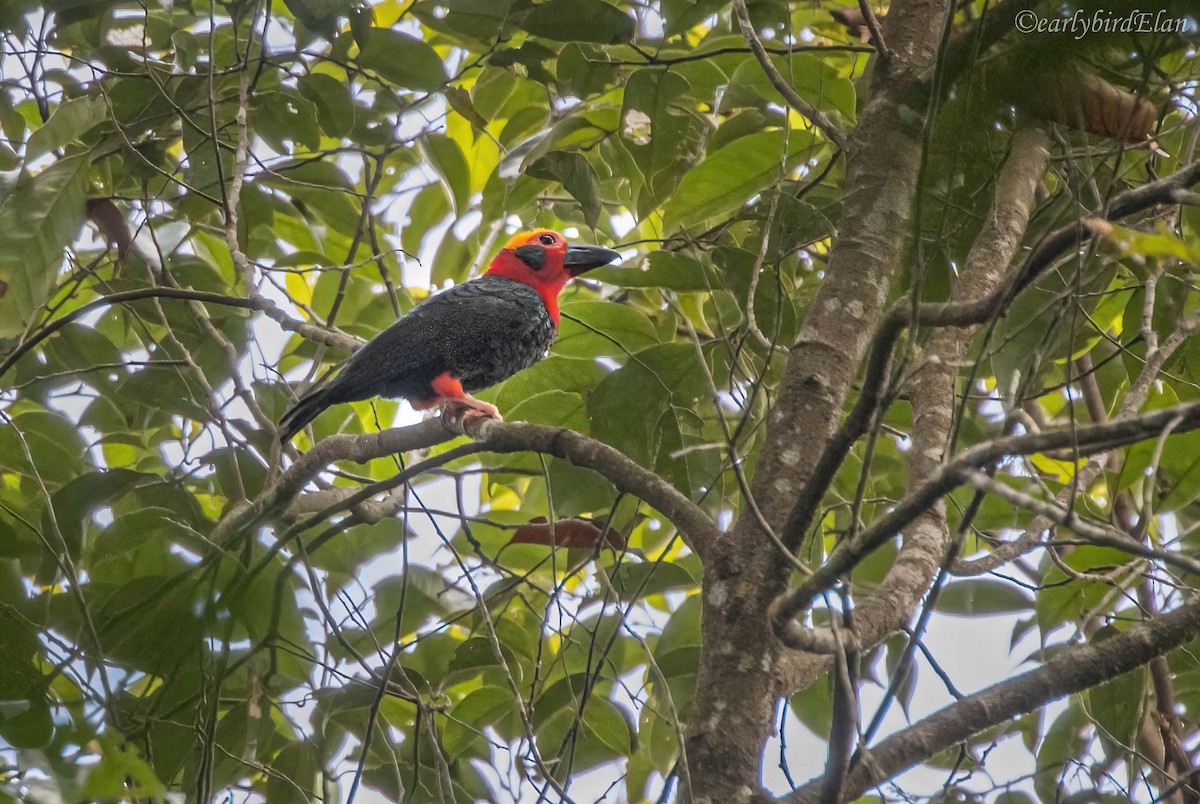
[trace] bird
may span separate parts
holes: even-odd
[[[496,407],[469,394],[499,383],[543,358],[558,334],[560,312],[557,297],[571,278],[621,258],[617,251],[593,245],[570,245],[562,234],[545,228],[518,233],[507,241],[483,275],[454,286],[422,301],[354,353],[332,379],[309,390],[282,416],[279,425],[279,440],[287,442],[329,406],[380,396],[407,399],[415,410],[428,410],[456,402],[491,418],[503,420]]]

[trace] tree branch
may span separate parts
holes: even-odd
[[[74,309],[40,329],[28,339],[17,346],[0,364],[0,378],[4,375],[19,359],[52,334],[89,313],[107,306],[151,298],[170,298],[217,304],[253,310],[260,309],[254,301],[221,294],[177,288],[161,287],[151,287],[107,295]]]
[[[901,81],[934,63],[950,4],[944,0],[906,0],[892,3],[882,25],[892,57],[887,69],[874,72],[870,96],[854,129],[846,138],[844,203],[837,239],[830,251],[826,271],[791,348],[770,410],[750,487],[766,522],[779,534],[799,491],[812,475],[818,455],[837,424],[858,365],[883,314],[912,232],[913,199],[921,173],[924,115],[905,102]],[[774,723],[781,680],[788,671],[780,662],[784,653],[766,615],[772,602],[787,588],[791,565],[780,560],[754,514],[744,509],[729,534],[715,541],[705,564],[702,607],[703,642],[697,671],[695,705],[687,729],[687,749],[697,796],[734,804],[749,802],[760,780],[762,750]]]
[[[1174,432],[1181,433],[1200,428],[1200,401],[1151,412],[1139,417],[1073,429],[1069,428],[1028,435],[1000,438],[971,447],[953,461],[944,465],[921,487],[911,492],[885,516],[852,540],[844,542],[835,549],[826,562],[789,594],[778,599],[772,607],[772,620],[778,636],[785,644],[803,647],[803,628],[792,618],[808,608],[813,598],[836,585],[838,579],[886,541],[899,533],[941,497],[966,480],[966,470],[984,467],[1001,458],[1068,448],[1078,448],[1075,454],[1086,455],[1104,451],[1155,436],[1164,428],[1178,420]]]
[[[264,312],[286,330],[294,332],[312,341],[353,352],[365,342],[361,339],[339,330],[332,330],[292,319],[270,300],[259,295],[245,298],[183,288],[163,287],[149,287],[109,294],[79,307],[48,324],[14,349],[0,364],[1,378],[18,360],[41,342],[65,326],[95,310],[122,303],[153,298],[171,298],[223,305]]]
[[[232,508],[214,528],[209,539],[218,546],[224,545],[285,505],[300,492],[304,485],[335,461],[345,460],[362,463],[387,455],[428,448],[449,440],[451,435],[446,432],[438,419],[431,418],[412,426],[359,435],[336,435],[323,439],[274,480],[250,503]]]
[[[653,472],[641,466],[611,446],[571,430],[550,426],[499,422],[485,417],[447,411],[443,417],[428,419],[418,424],[364,435],[336,435],[323,439],[269,485],[254,501],[230,511],[213,530],[210,539],[219,546],[244,533],[294,499],[306,483],[335,461],[346,460],[362,463],[384,456],[431,447],[465,434],[475,440],[482,451],[501,453],[536,452],[557,457],[599,473],[620,490],[640,497],[675,525],[693,550],[702,557],[707,547],[721,535],[717,527],[699,506]]]
[[[1010,280],[983,298],[973,301],[917,304],[917,321],[920,325],[936,327],[977,325],[1002,315],[1016,296],[1044,273],[1065,253],[1111,231],[1107,222],[1165,203],[1183,203],[1188,189],[1200,181],[1200,161],[1171,175],[1116,196],[1103,218],[1088,218],[1057,229],[1041,241]],[[824,447],[810,481],[801,489],[781,535],[784,542],[794,549],[800,544],[824,495],[851,447],[864,432],[880,402],[892,351],[902,331],[912,323],[912,300],[901,297],[891,308],[877,329],[869,348],[862,392],[850,414]]]
[[[521,423],[502,423],[486,417],[468,415],[464,417],[451,416],[445,420],[445,426],[455,435],[464,434],[478,441],[486,450],[497,453],[536,452],[561,458],[577,466],[593,470],[607,479],[619,490],[641,498],[676,526],[692,550],[703,559],[709,546],[722,536],[719,529],[702,509],[673,486],[655,473],[637,464],[618,450],[600,441],[565,428]]]
[[[800,96],[775,67],[757,34],[750,19],[745,0],[734,0],[733,9],[744,37],[767,77],[791,108],[806,118],[831,141],[844,150],[846,146],[846,136],[825,114]]]
[[[1003,282],[1007,268],[1020,249],[1049,160],[1048,140],[1042,131],[1033,128],[1017,131],[996,181],[992,205],[966,259],[961,276],[955,281],[951,294],[951,303],[967,303],[992,294]],[[975,328],[947,327],[934,330],[925,342],[907,389],[913,407],[912,448],[907,454],[909,469],[907,491],[915,490],[937,471],[952,443],[956,402],[956,381]],[[866,645],[874,645],[910,621],[913,612],[929,594],[930,585],[944,563],[950,538],[943,501],[939,500],[905,529],[899,554],[880,585],[855,609],[856,632]],[[874,419],[878,408],[874,405],[860,413]]]
[[[1039,668],[997,684],[947,707],[885,740],[869,751],[869,759],[852,768],[845,781],[840,801],[852,801],[870,789],[937,753],[982,731],[1070,694],[1087,689],[1141,666],[1200,635],[1200,602],[1192,602],[1172,612],[1136,626],[1127,632],[1096,643],[1069,648]],[[821,779],[814,779],[792,793],[777,800],[788,804],[814,804],[819,801]]]
[[[1156,550],[1113,527],[1081,519],[1075,512],[1058,502],[1043,500],[1013,488],[977,470],[967,470],[964,474],[966,482],[979,490],[997,497],[1013,506],[1034,512],[1041,518],[1068,528],[1083,537],[1082,543],[1055,539],[1054,544],[1084,543],[1112,547],[1130,554],[1148,558],[1172,565],[1184,571],[1200,576],[1200,561],[1182,554]]]
[[[1136,414],[1145,403],[1162,367],[1193,331],[1196,322],[1191,320],[1180,323],[1161,345],[1147,351],[1143,367],[1125,395],[1116,418],[1123,421]],[[975,576],[990,572],[1032,550],[1038,545],[1041,532],[1054,520],[1038,514],[1018,538],[998,545],[989,553],[978,558],[956,561],[951,570],[953,574],[961,576]],[[1077,488],[1087,488],[1107,465],[1107,455],[1097,454],[1078,470],[1073,483],[1063,488],[1055,500],[1061,505],[1066,505]]]

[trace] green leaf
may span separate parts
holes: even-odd
[[[16,152],[5,143],[0,142],[0,170],[5,172],[13,170],[20,165],[20,158]]]
[[[700,145],[701,123],[686,105],[691,89],[689,82],[677,73],[647,68],[636,71],[630,78],[625,88],[620,116],[621,143],[632,157],[643,179],[638,192],[638,209],[643,215],[656,207],[673,192],[682,173],[692,162],[688,155]]]
[[[257,94],[252,109],[254,131],[279,154],[288,155],[296,149],[287,147],[286,141],[291,140],[310,151],[316,151],[320,146],[320,133],[317,116],[317,108],[314,103],[291,91],[274,91]]]
[[[301,95],[315,105],[317,117],[320,127],[329,137],[342,138],[350,134],[354,128],[355,108],[350,92],[345,83],[323,73],[309,73],[298,80],[297,87]]]
[[[635,563],[625,562],[609,572],[613,589],[621,600],[633,600],[675,589],[684,589],[694,587],[697,581],[683,566],[670,562],[649,562]]]
[[[1086,691],[1089,712],[1104,732],[1104,736],[1118,745],[1113,747],[1119,750],[1131,744],[1143,718],[1143,708],[1145,701],[1147,673],[1145,667],[1140,667]]]
[[[936,610],[943,613],[968,616],[1027,611],[1032,607],[1033,601],[1021,588],[1010,582],[988,579],[953,580],[940,591],[937,601]]]
[[[656,344],[658,340],[654,325],[646,315],[632,306],[613,302],[588,300],[564,303],[561,308],[560,333],[553,347],[554,354],[568,357],[627,356]]]
[[[118,735],[108,731],[102,738],[103,750],[99,763],[89,770],[80,792],[82,798],[104,800],[121,800],[149,798],[160,799],[165,795],[166,789],[150,767],[140,756],[133,742],[120,739]]]
[[[620,450],[639,463],[658,472],[689,494],[697,487],[710,482],[715,472],[714,460],[719,460],[715,450],[689,450],[685,448],[701,441],[702,421],[696,412],[697,403],[708,390],[708,381],[693,344],[674,342],[650,347],[633,354],[621,368],[607,376],[588,397],[588,411],[592,434]]]
[[[537,728],[537,744],[544,757],[569,756],[573,772],[580,772],[610,760],[627,755],[630,750],[632,730],[621,711],[607,699],[594,695],[588,698],[581,717],[570,706],[560,709]]]
[[[337,36],[337,17],[349,15],[351,8],[351,0],[284,0],[285,7],[309,30],[331,41]]]
[[[182,659],[196,660],[203,636],[203,626],[199,617],[203,607],[199,606],[194,584],[180,582],[179,576],[147,575],[132,580],[110,594],[92,615],[102,626],[100,637],[110,660],[121,661],[152,673],[173,666]],[[270,611],[263,613],[264,620],[270,616]]]
[[[20,334],[26,324],[47,300],[63,262],[63,249],[77,237],[85,219],[85,185],[90,166],[90,155],[82,154],[60,160],[33,177],[23,175],[0,209],[0,337],[12,337]]]
[[[481,730],[495,723],[507,715],[516,713],[511,693],[508,689],[497,687],[484,687],[473,691],[457,703],[449,713],[442,734],[442,745],[452,761],[474,746],[487,744]]]
[[[54,725],[52,713],[44,697],[40,695],[31,700],[7,701],[0,703],[0,734],[10,747],[22,749],[37,749],[45,747],[50,742],[54,732]]]
[[[67,483],[83,469],[86,447],[76,425],[60,413],[48,410],[28,410],[12,418],[12,425],[0,426],[0,465],[31,476],[34,472],[44,480],[56,483]],[[33,460],[32,468],[27,462],[24,447],[18,434],[23,437]]]
[[[820,739],[826,739],[832,730],[833,720],[832,696],[827,675],[790,697],[792,712],[805,727]]]
[[[742,137],[717,151],[686,173],[664,209],[664,216],[668,222],[668,228],[684,228],[727,215],[737,210],[749,199],[782,178],[803,152],[814,144],[813,136],[806,132],[774,130]]]
[[[1026,793],[1015,791],[1005,791],[998,796],[994,800],[993,804],[1036,804],[1033,798]]]
[[[441,88],[447,80],[442,59],[430,45],[411,35],[395,30],[373,27],[357,58],[359,66],[371,70],[387,81],[401,88],[419,91],[433,91]]]
[[[467,211],[471,195],[471,173],[467,160],[457,142],[449,137],[441,134],[431,134],[421,139],[421,148],[427,160],[441,178],[453,201],[456,213],[461,216]]]
[[[511,408],[505,411],[505,417],[509,420],[564,427],[586,433],[588,423],[586,415],[586,406],[581,394],[557,390],[547,391],[525,398]]]
[[[556,79],[560,89],[569,94],[582,98],[603,92],[609,81],[613,80],[613,73],[616,67],[605,63],[601,57],[603,53],[602,49],[591,45],[570,43],[563,47],[556,62]]]
[[[90,472],[76,476],[53,494],[51,500],[57,526],[65,541],[72,558],[78,558],[78,551],[82,544],[84,525],[97,508],[109,504],[123,496],[137,483],[156,479],[151,475],[147,475],[124,468],[116,468],[104,471]],[[47,516],[42,528],[48,532],[53,532],[53,527]]]
[[[667,668],[674,669],[669,663],[670,657],[677,652],[688,651],[701,645],[701,618],[702,602],[699,595],[691,595],[677,608],[665,626],[653,650],[655,659],[668,677],[672,675]],[[663,668],[664,662],[669,664]]]
[[[817,108],[826,111],[836,111],[852,123],[855,119],[856,96],[853,82],[840,75],[836,67],[823,57],[809,53],[771,56],[771,61],[782,77],[801,97]],[[785,102],[756,59],[748,56],[735,71],[731,79],[731,84],[747,86],[765,100],[781,105]]]
[[[588,227],[595,227],[601,211],[600,182],[593,167],[582,154],[570,152],[552,151],[541,158],[528,167],[527,172],[531,177],[558,181],[568,193],[580,203],[584,221]]]
[[[709,265],[680,253],[660,250],[651,252],[641,268],[628,264],[620,266],[606,266],[589,272],[587,277],[606,284],[633,288],[660,287],[682,292],[702,292],[720,288],[722,284]]]
[[[417,193],[408,211],[409,222],[400,233],[401,246],[410,254],[418,254],[428,232],[451,211],[451,202],[444,183],[433,181]]]
[[[1100,581],[1071,579],[1058,566],[1052,566],[1046,574],[1043,582],[1036,594],[1035,606],[1038,625],[1044,637],[1060,624],[1076,622],[1095,607],[1103,598],[1111,593],[1111,586]],[[1133,558],[1130,554],[1114,548],[1085,545],[1074,548],[1063,560],[1068,567],[1083,573],[1098,573],[1128,564]]]
[[[562,42],[592,42],[602,44],[617,44],[630,41],[634,34],[637,25],[633,18],[602,0],[548,0],[533,8],[521,23],[522,28],[533,35]]]
[[[457,39],[473,43],[483,43],[489,47],[499,35],[503,39],[511,28],[511,7],[514,0],[440,0],[435,4],[417,3],[410,6],[413,15],[429,28]]]
[[[30,135],[26,150],[26,161],[30,162],[44,154],[63,147],[76,140],[91,129],[108,119],[108,106],[102,98],[81,97],[64,102],[53,112],[45,124]]]
[[[632,730],[624,712],[606,698],[592,696],[585,708],[583,721],[585,725],[598,739],[615,752],[617,756],[625,756],[632,748]]]
[[[0,665],[0,701],[28,700],[41,695],[38,688],[44,677],[37,667],[37,660],[41,652],[41,647],[32,624],[8,603],[0,603],[0,644],[5,646],[5,662]]]
[[[1087,723],[1077,699],[1073,696],[1068,707],[1055,720],[1049,728],[1037,750],[1037,764],[1038,772],[1033,781],[1039,801],[1053,801],[1065,798],[1059,780],[1070,761],[1080,755],[1086,743],[1083,732]]]
[[[316,778],[320,768],[320,759],[316,746],[307,741],[289,743],[283,748],[271,763],[272,773],[268,778],[266,789],[266,800],[283,804],[305,804],[316,799]]]
[[[496,390],[483,395],[493,398],[501,408],[506,410],[514,407],[524,400],[544,392],[570,392],[583,394],[595,387],[608,373],[592,359],[575,359],[552,355],[528,369],[519,373],[498,386]]]
[[[449,106],[456,112],[469,122],[474,129],[481,132],[485,130],[488,122],[477,110],[472,100],[470,93],[458,86],[450,86],[445,89],[444,95]]]

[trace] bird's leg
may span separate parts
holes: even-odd
[[[447,409],[455,407],[465,408],[498,421],[503,421],[503,417],[495,406],[489,403],[465,394],[463,397],[449,397],[441,399],[438,404],[445,416]]]
[[[472,410],[498,421],[503,421],[503,417],[495,406],[484,401],[476,399],[465,392],[459,380],[453,377],[448,373],[444,373],[432,380],[431,387],[437,396],[428,402],[414,403],[414,407],[423,409],[436,406],[442,410],[444,415],[448,407],[459,406]]]

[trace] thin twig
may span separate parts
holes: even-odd
[[[754,29],[747,10],[745,0],[734,0],[733,7],[743,34],[756,58],[770,81],[792,109],[805,117],[831,141],[841,149],[846,148],[846,136],[825,114],[800,96],[795,90],[783,77],[771,61],[770,57]]]

